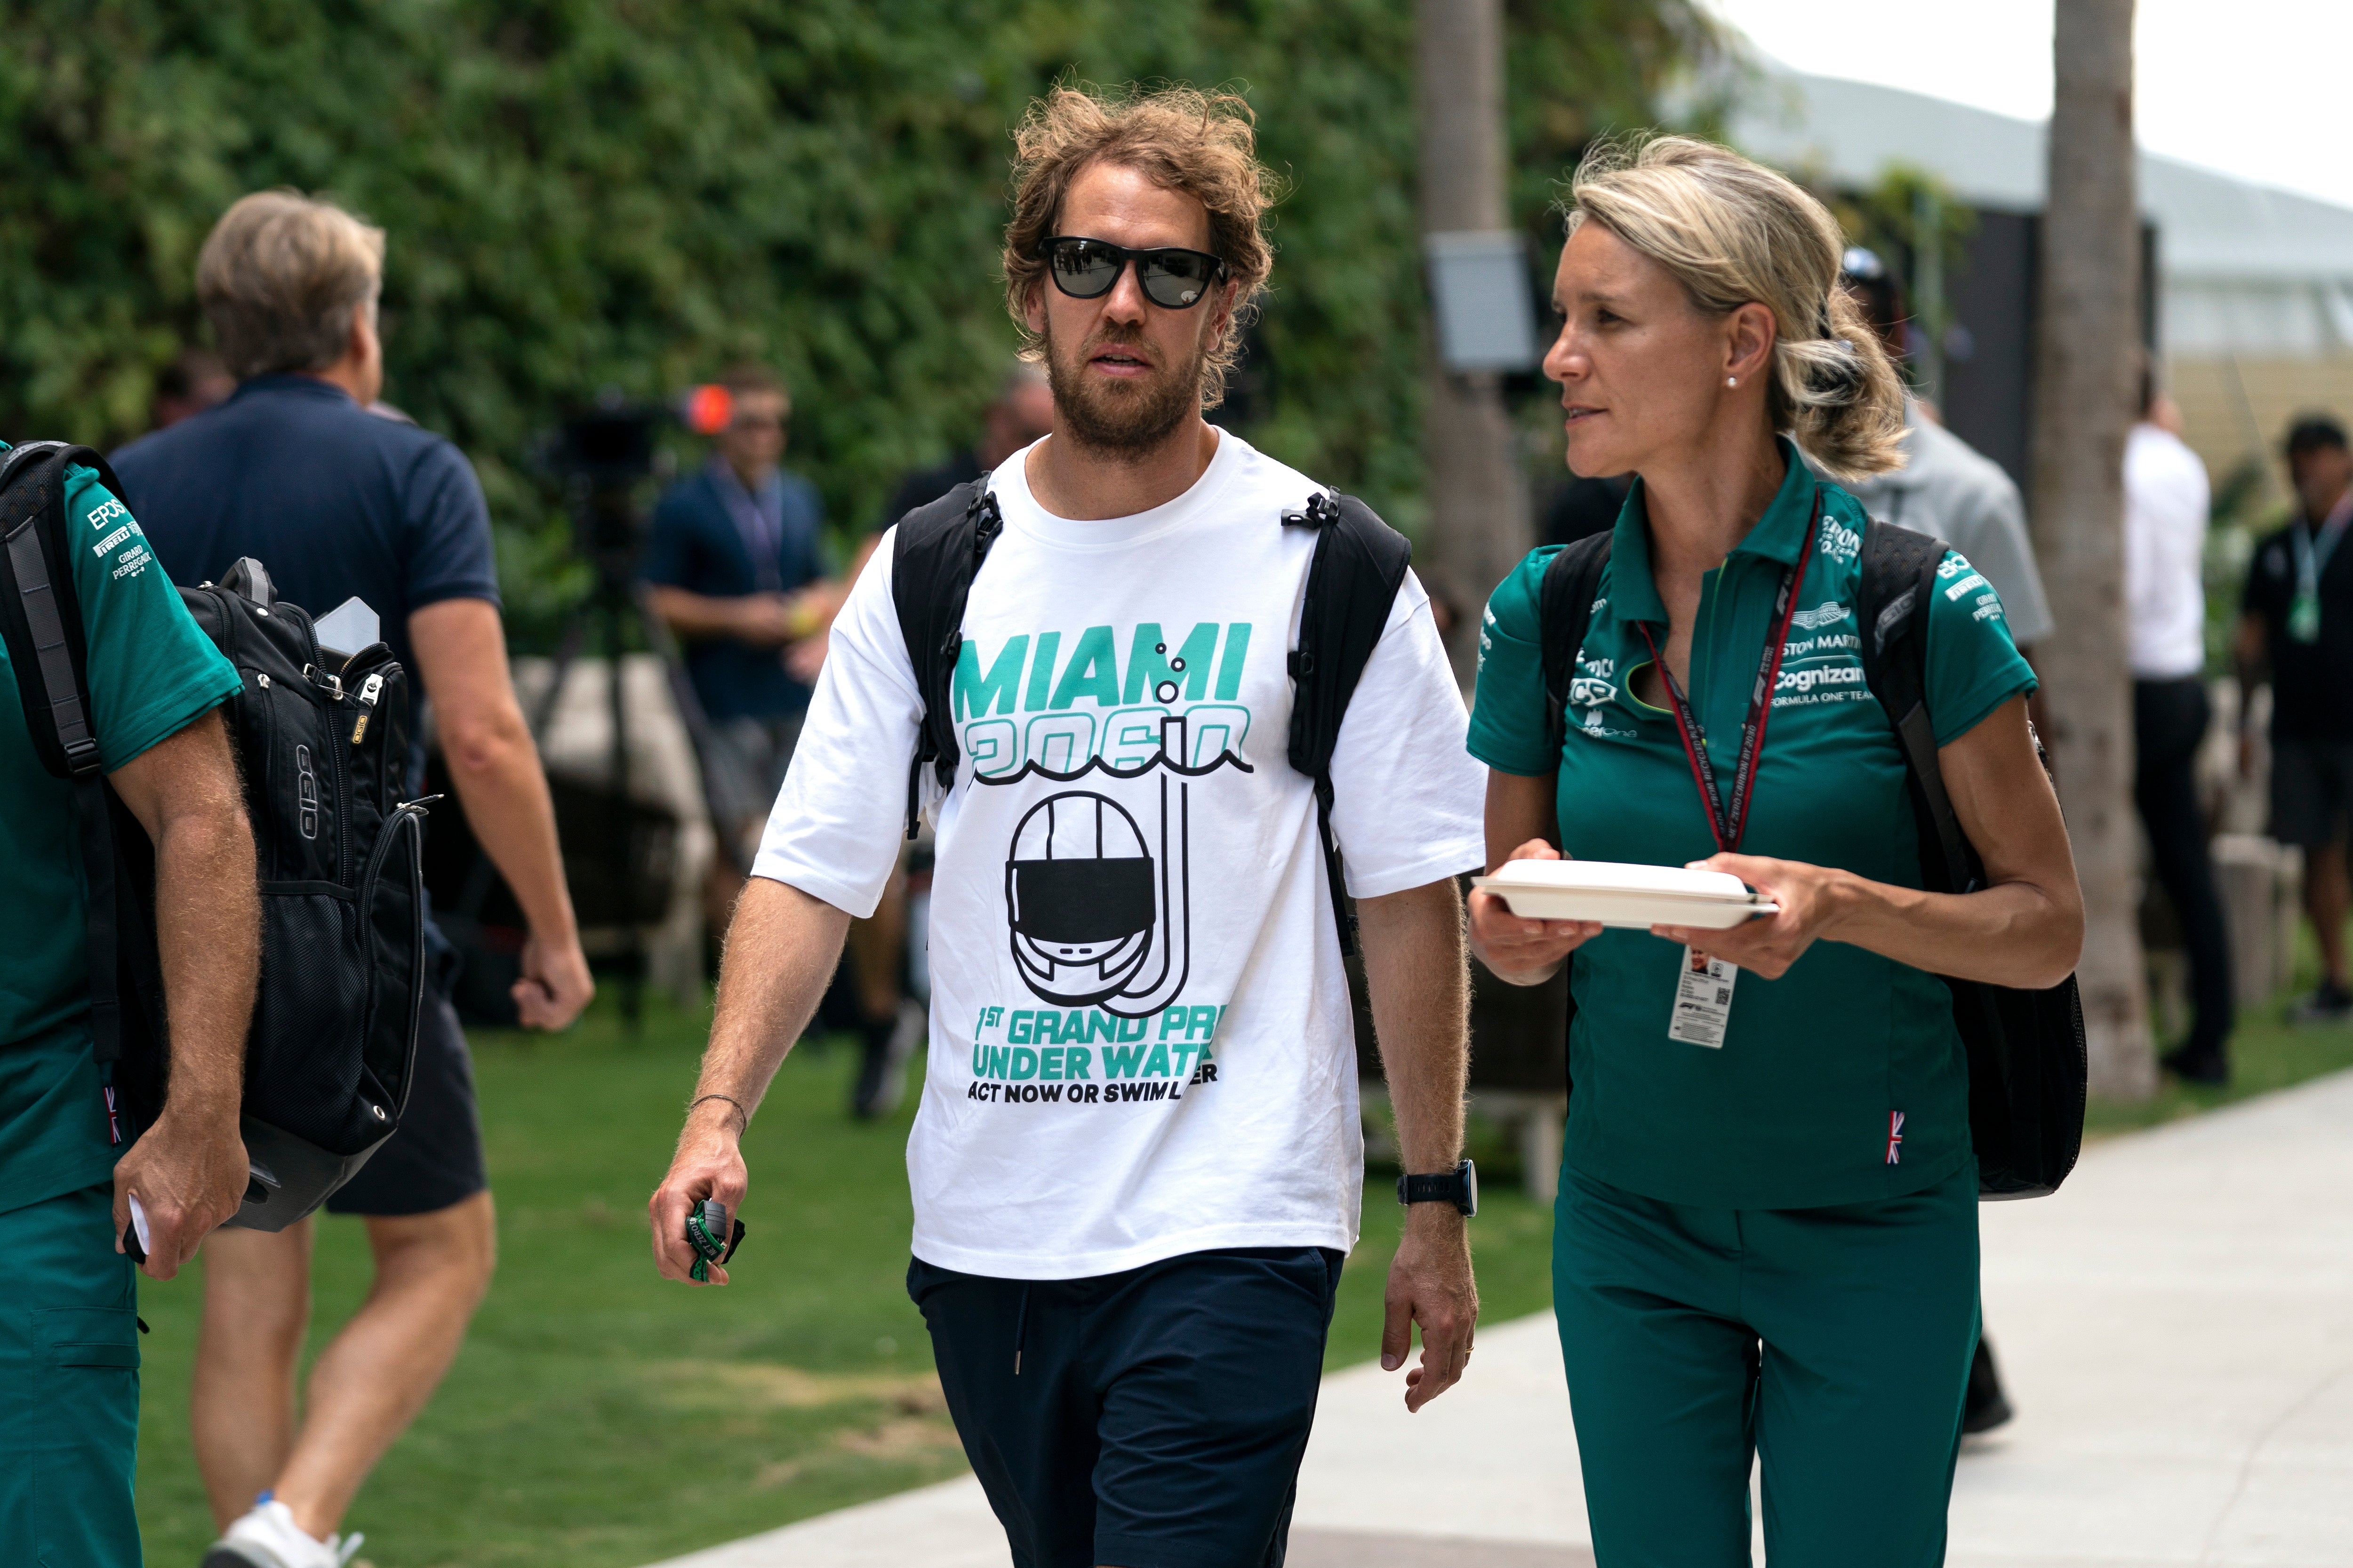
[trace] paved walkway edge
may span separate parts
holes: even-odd
[[[2055,1198],[1982,1207],[1986,1319],[2020,1414],[2009,1427],[1964,1449],[1951,1510],[1953,1568],[2337,1568],[2353,1563],[2353,1071],[2094,1147]],[[1299,1487],[1297,1568],[1452,1568],[1457,1563],[1571,1568],[1590,1562],[1584,1503],[1557,1342],[1548,1313],[1482,1329],[1467,1381],[1415,1416],[1402,1408],[1402,1376],[1359,1365],[1326,1377]],[[1006,1543],[976,1483],[967,1476],[662,1563],[662,1568],[1008,1568]]]

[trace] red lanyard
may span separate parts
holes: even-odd
[[[1783,658],[1798,593],[1823,514],[1818,487],[1817,504],[1796,562],[1784,574],[1774,605],[1772,624],[1743,725],[1734,779],[1732,811],[1729,815],[1704,749],[1704,737],[1700,722],[1660,654],[1647,622],[1639,626],[1670,700],[1680,738],[1689,762],[1719,851],[1736,852],[1744,833],[1763,746],[1771,701]]]

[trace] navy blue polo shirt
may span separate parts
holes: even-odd
[[[667,490],[656,509],[640,574],[646,582],[709,597],[735,597],[763,591],[791,593],[823,576],[821,502],[815,487],[798,476],[780,472],[756,495],[723,495],[722,483],[733,485],[733,474],[721,475],[717,458]],[[807,707],[811,689],[785,672],[780,647],[749,646],[728,637],[688,641],[684,658],[698,699],[709,718],[770,717],[798,712]],[[754,542],[762,556],[755,566]]]
[[[320,616],[356,595],[378,613],[382,637],[410,674],[413,789],[422,789],[424,755],[420,720],[424,691],[409,637],[408,617],[421,607],[455,597],[500,601],[491,534],[482,491],[468,460],[451,442],[406,422],[369,413],[341,389],[311,376],[289,374],[249,379],[219,406],[135,441],[112,456],[112,466],[158,559],[174,583],[185,585],[217,579],[240,556],[252,556],[267,567],[279,595]]]

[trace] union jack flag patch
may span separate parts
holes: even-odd
[[[111,1145],[120,1145],[122,1141],[115,1089],[111,1085],[103,1087]]]
[[[1890,1165],[1900,1164],[1900,1149],[1905,1113],[1898,1110],[1890,1112],[1889,1129],[1886,1145],[1886,1163]]]

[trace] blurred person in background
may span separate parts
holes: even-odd
[[[781,467],[787,446],[792,401],[781,379],[764,367],[744,364],[721,376],[731,410],[705,464],[666,491],[657,507],[641,570],[651,608],[683,643],[687,672],[708,722],[701,741],[701,761],[723,847],[706,884],[706,920],[714,939],[724,936],[765,822],[791,761],[823,655],[827,623],[840,595],[827,579],[822,551],[823,506],[814,484]],[[895,968],[870,998],[861,993],[859,1023],[863,1058],[851,1098],[854,1114],[878,1113],[887,1096],[891,1048],[901,1014]]]
[[[1632,475],[1621,475],[1604,478],[1575,477],[1556,494],[1546,509],[1539,531],[1539,545],[1564,546],[1613,528],[1631,488]]]
[[[2134,679],[2136,802],[2151,845],[2154,871],[2179,919],[2189,963],[2193,1021],[2186,1041],[2162,1058],[2163,1065],[2189,1081],[2217,1085],[2228,1080],[2227,1046],[2234,1017],[2230,951],[2194,775],[2196,757],[2211,719],[2204,678],[2206,604],[2201,566],[2211,498],[2205,465],[2177,435],[2178,414],[2144,371],[2139,416],[2128,437],[2125,458],[2125,558],[2129,661]]]
[[[1051,431],[1054,414],[1053,396],[1046,372],[1039,366],[1016,358],[1007,371],[997,395],[986,412],[983,438],[935,466],[911,472],[902,479],[860,552],[857,567],[860,569],[884,531],[914,509],[944,496],[958,485],[977,479]]]
[[[1857,480],[1847,487],[1871,515],[1945,542],[1986,578],[2000,596],[2015,645],[2031,664],[2033,647],[2051,634],[2054,624],[2032,552],[2021,494],[2005,471],[1944,426],[1930,408],[1907,390],[1905,398],[1905,462],[1895,469]],[[1841,283],[1893,359],[1900,365],[1905,358],[1907,321],[1901,287],[1875,252],[1856,246],[1843,252]]]
[[[715,872],[712,930],[721,934],[761,824],[787,765],[809,696],[809,681],[787,667],[790,654],[814,646],[823,623],[822,504],[812,483],[782,468],[791,412],[790,396],[776,374],[759,366],[738,366],[721,377],[730,410],[704,465],[666,489],[656,508],[640,571],[652,609],[684,645],[686,668],[711,730],[702,764],[718,810],[725,853]]]
[[[2295,421],[2284,447],[2295,496],[2295,514],[2285,526],[2258,541],[2249,565],[2234,647],[2242,693],[2251,693],[2267,672],[2271,681],[2271,834],[2277,840],[2304,849],[2304,900],[2320,949],[2324,973],[2317,990],[2295,1009],[2298,1022],[2337,1025],[2353,1019],[2353,975],[2348,975],[2345,925],[2353,897],[2346,854],[2348,807],[2353,807],[2353,556],[2338,549],[2353,514],[2353,460],[2344,426],[2331,415],[2312,415]],[[2242,701],[2240,753],[2242,773],[2253,768],[2252,704]]]
[[[2054,625],[2032,552],[2021,492],[2006,472],[1943,426],[1932,409],[1906,389],[1904,397],[1904,462],[1897,468],[1852,480],[1844,487],[1875,517],[1943,541],[1983,575],[1998,594],[2015,647],[2031,666],[2033,646],[2050,634]],[[1900,284],[1874,251],[1852,246],[1841,256],[1840,285],[1897,366],[1906,362],[1909,324]],[[1964,1414],[1964,1432],[1976,1435],[2001,1426],[2013,1416],[1989,1339],[1981,1335],[1973,1360]],[[2040,692],[2029,695],[2029,713],[2040,715]]]
[[[903,1090],[904,1065],[923,1040],[923,1008],[901,994],[908,959],[908,889],[904,852],[870,919],[852,920],[845,947],[862,1035],[881,1020],[896,1019],[874,1085],[861,1087],[852,1101],[860,1116],[881,1116],[896,1108]],[[825,617],[828,626],[886,531],[906,514],[948,493],[960,484],[975,480],[1050,432],[1053,421],[1052,394],[1043,368],[1016,358],[986,414],[982,438],[943,462],[905,475],[872,529],[860,542],[850,571],[832,584]]]
[[[140,1422],[139,1289],[124,1237],[134,1195],[146,1220],[144,1272],[169,1280],[215,1226],[237,1215],[249,1176],[239,1125],[244,1047],[259,969],[259,915],[254,846],[228,731],[216,709],[238,690],[239,674],[198,626],[153,557],[135,521],[90,468],[67,468],[63,497],[70,572],[83,631],[83,683],[106,788],[136,817],[153,847],[154,930],[169,1031],[165,1100],[153,1125],[141,1130],[118,1112],[116,1068],[99,1061],[77,785],[46,771],[26,717],[43,700],[0,646],[0,1562],[19,1568],[125,1568],[142,1560],[133,1486]]]
[[[332,205],[279,190],[243,197],[217,223],[197,258],[197,293],[238,387],[227,402],[128,446],[113,461],[160,562],[183,584],[216,577],[242,555],[263,563],[280,596],[322,616],[359,598],[402,664],[413,673],[411,791],[424,787],[423,706],[428,700],[460,806],[530,924],[513,997],[526,1027],[565,1026],[593,994],[560,859],[549,790],[510,682],[488,515],[473,469],[452,444],[413,425],[371,413],[384,377],[376,323],[385,236]],[[409,1098],[400,1129],[325,1207],[364,1218],[375,1271],[369,1297],[317,1358],[298,1426],[295,1374],[309,1323],[311,1220],[278,1232],[223,1231],[206,1247],[205,1312],[190,1411],[196,1455],[222,1539],[205,1560],[209,1568],[334,1568],[357,1542],[335,1533],[358,1489],[445,1375],[492,1276],[496,1241],[467,1044],[448,995],[457,957],[427,919],[429,978]]]
[[[192,348],[185,350],[157,375],[151,410],[151,425],[159,431],[220,404],[235,392],[236,384],[216,355],[206,350]]]

